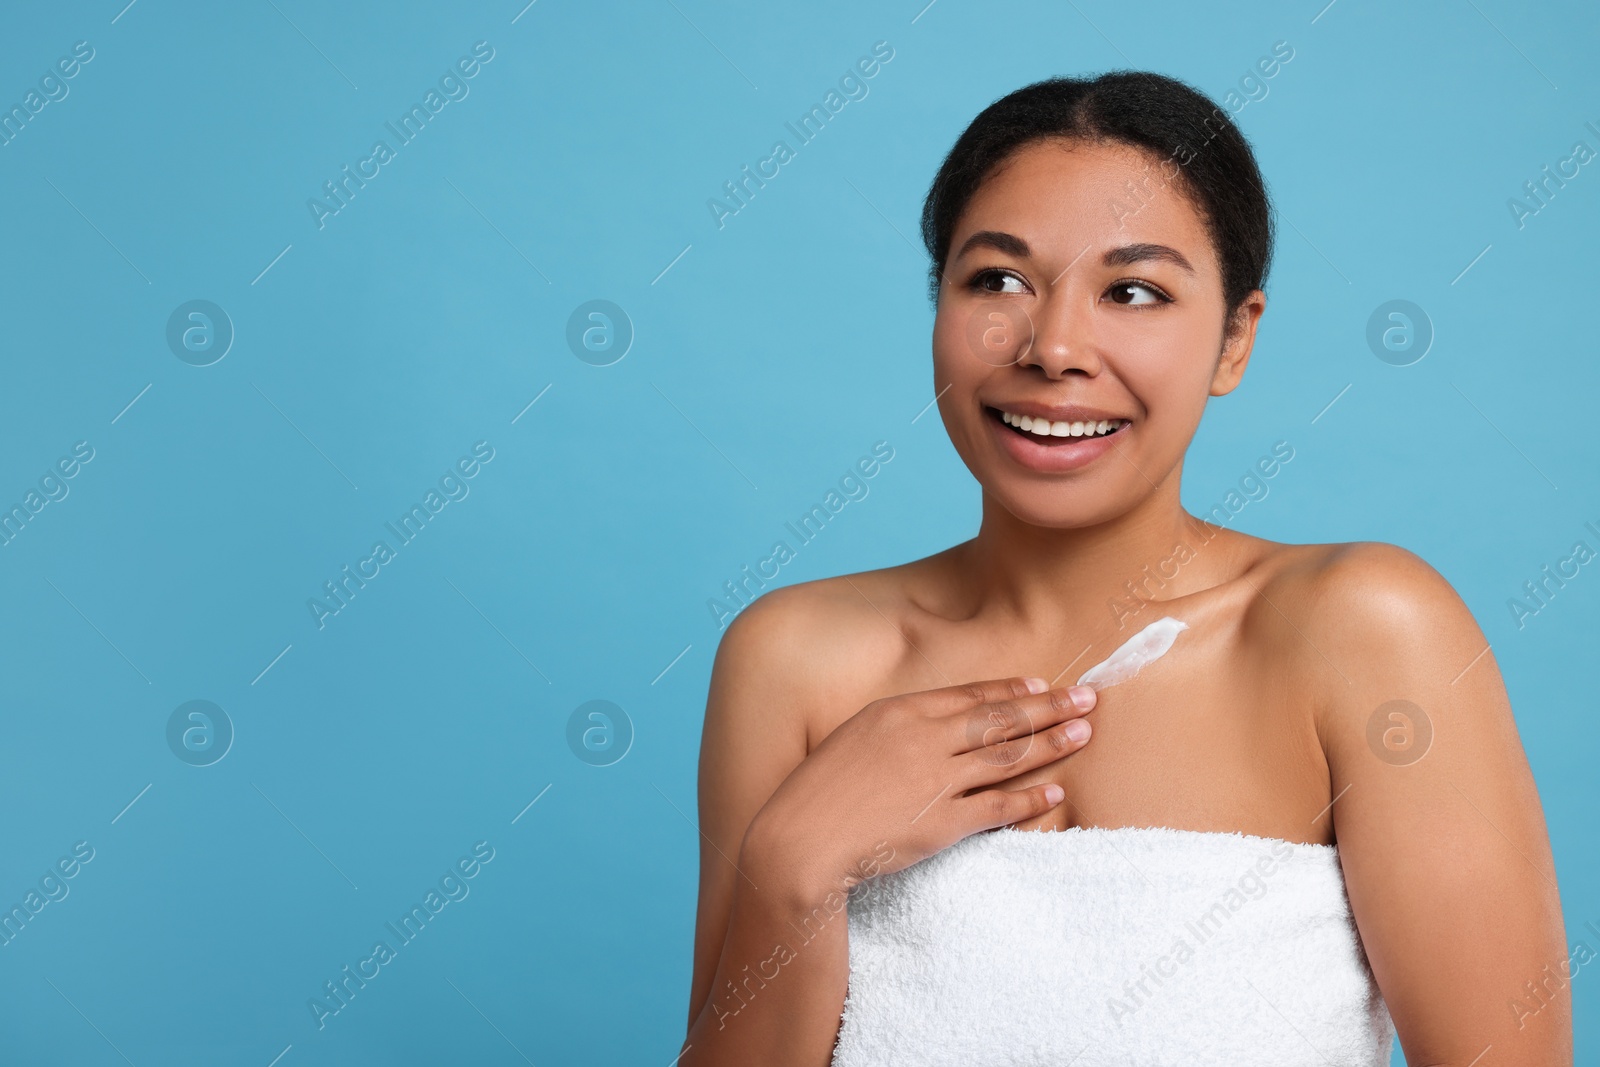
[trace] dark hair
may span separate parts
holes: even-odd
[[[1022,146],[1037,140],[1058,138],[1125,143],[1162,157],[1164,171],[1153,175],[1154,180],[1173,180],[1202,214],[1221,266],[1226,322],[1251,291],[1262,287],[1269,269],[1274,235],[1271,205],[1249,143],[1220,107],[1194,88],[1178,80],[1151,72],[1113,71],[1092,79],[1054,78],[1024,86],[986,107],[968,126],[947,155],[927,194],[920,221],[923,240],[930,257],[930,296],[936,303],[954,226],[973,195],[994,169]]]

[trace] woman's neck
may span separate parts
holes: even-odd
[[[971,616],[994,614],[1011,617],[1030,630],[1081,629],[1086,615],[1119,625],[1136,615],[1141,626],[1161,615],[1144,607],[1148,602],[1168,600],[1220,584],[1232,576],[1236,536],[1191,516],[1181,507],[1174,477],[1129,511],[1100,525],[1064,529],[1041,527],[1024,522],[985,493],[981,528],[976,537],[960,546],[957,559]]]

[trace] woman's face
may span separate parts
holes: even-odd
[[[1021,520],[1041,526],[1072,527],[1104,522],[1129,510],[1177,472],[1209,396],[1229,393],[1241,378],[1265,298],[1257,291],[1247,300],[1238,335],[1224,348],[1222,280],[1218,261],[1201,215],[1175,184],[1162,185],[1163,163],[1124,144],[1036,141],[1017,150],[976,190],[953,231],[939,296],[933,338],[935,381],[941,414],[955,448],[985,490]]]

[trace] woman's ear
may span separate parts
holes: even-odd
[[[1229,394],[1242,379],[1252,351],[1257,326],[1265,307],[1265,293],[1258,289],[1247,295],[1226,322],[1222,344],[1210,389],[1210,395],[1219,396]]]

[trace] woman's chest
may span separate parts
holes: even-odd
[[[1239,832],[1300,842],[1330,843],[1328,820],[1314,821],[1329,801],[1327,770],[1306,697],[1251,681],[1178,675],[1152,669],[1134,680],[1099,691],[1096,707],[1086,717],[1094,730],[1087,745],[1069,756],[995,784],[997,788],[1015,789],[1053,781],[1063,786],[1067,801],[1043,816],[1017,824],[1019,829],[1061,830],[1070,827],[1162,826],[1185,830]]]
[[[1086,718],[1094,731],[1087,745],[1069,756],[995,783],[994,788],[1014,789],[1054,781],[1064,788],[1067,801],[1039,818],[1016,824],[1020,830],[1060,830],[1072,827],[1163,826],[1188,830],[1234,831],[1301,842],[1331,842],[1329,819],[1317,819],[1329,802],[1329,781],[1312,714],[1314,696],[1295,684],[1291,665],[1273,640],[1217,617],[1196,613],[1163,653],[1133,658],[1146,664],[1129,678],[1099,690],[1097,704]],[[914,636],[919,645],[886,685],[896,693],[973,680],[1023,675],[1041,676],[1061,687],[1075,682],[1090,668],[1118,657],[1161,612],[1152,612],[1115,632],[1106,627],[1046,638],[925,628]]]

